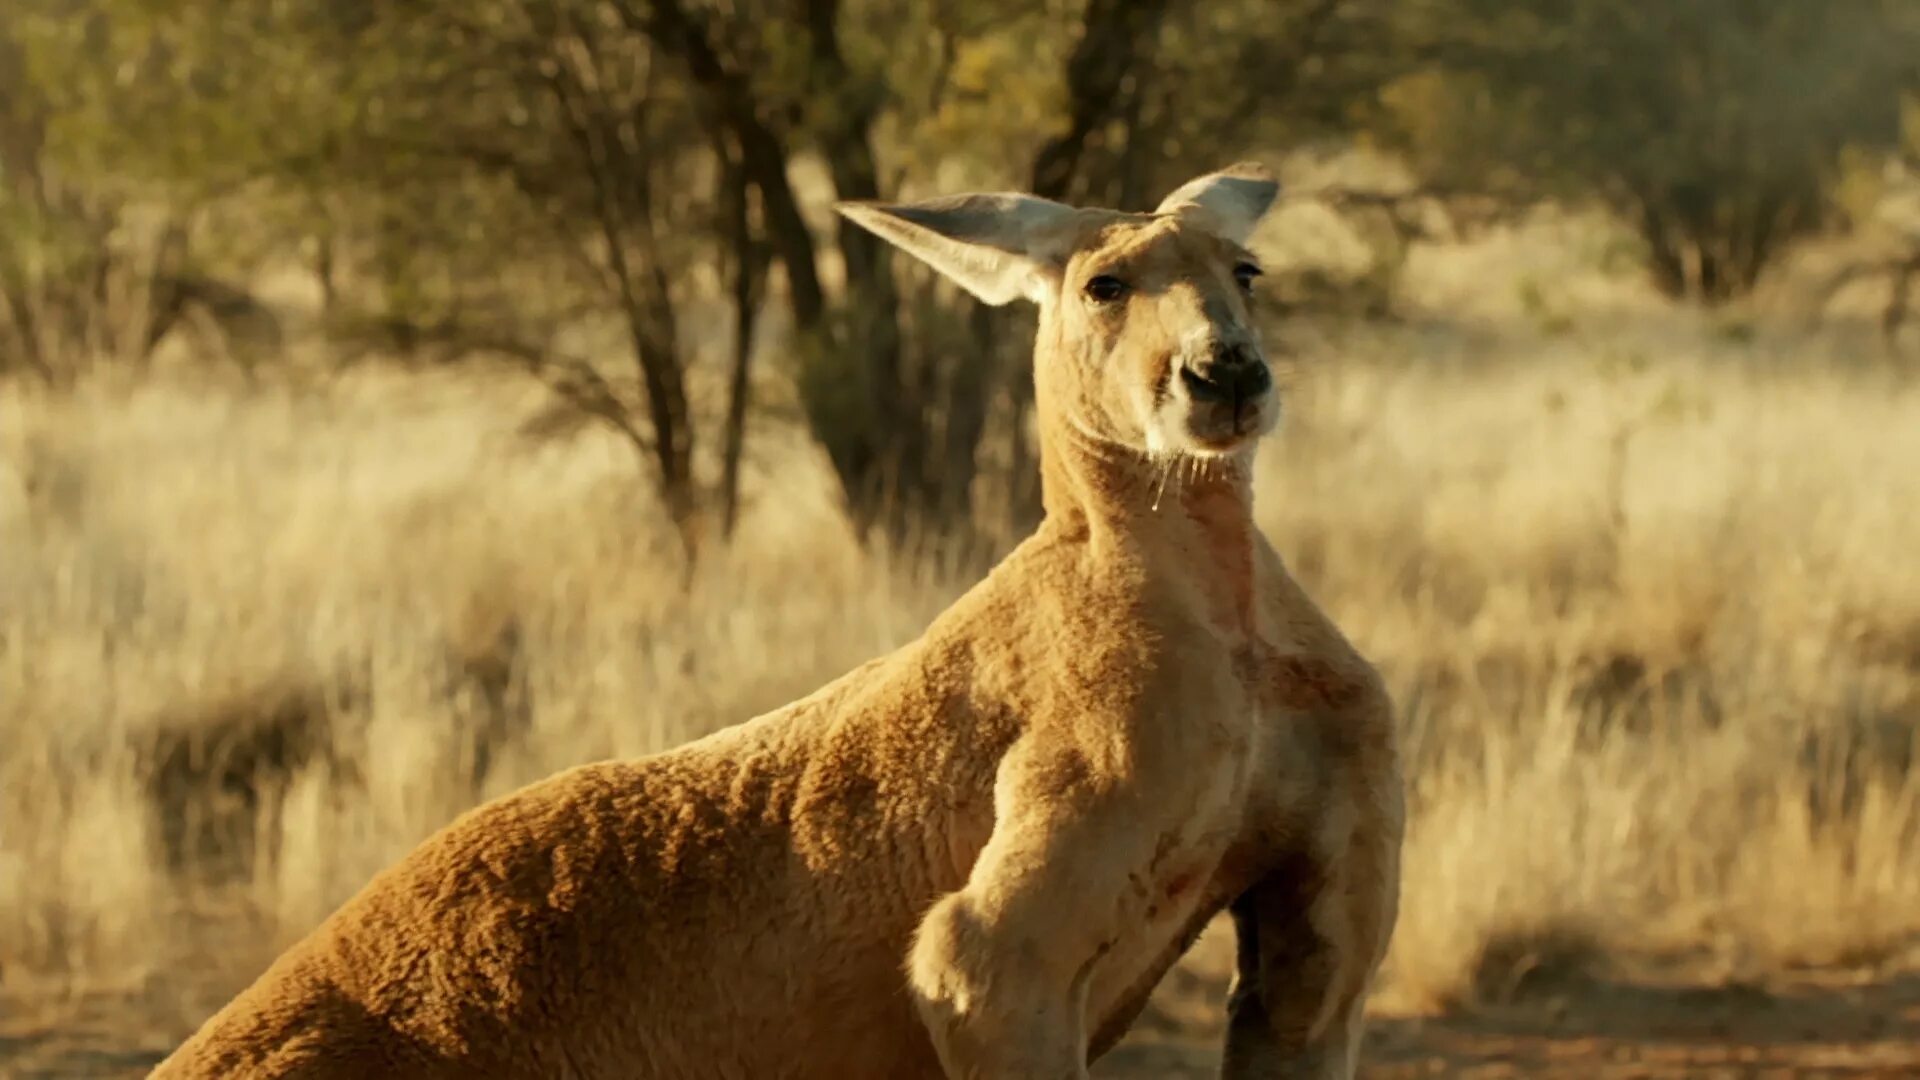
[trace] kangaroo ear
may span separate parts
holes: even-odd
[[[835,204],[839,213],[930,265],[988,304],[1003,305],[1021,296],[1039,303],[1054,293],[1056,276],[1070,253],[1076,211],[1068,206],[1030,195],[1005,193],[963,195],[902,204],[847,202]]]
[[[1236,243],[1245,243],[1278,195],[1279,183],[1265,167],[1253,162],[1243,162],[1188,182],[1167,196],[1156,210],[1156,214],[1177,216],[1190,219],[1196,224]]]

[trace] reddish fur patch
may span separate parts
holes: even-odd
[[[1254,534],[1245,494],[1229,483],[1205,482],[1193,484],[1182,496],[1188,518],[1197,525],[1209,566],[1207,582],[1217,625],[1228,632],[1250,636],[1253,631],[1254,585]]]
[[[1197,883],[1200,875],[1194,870],[1187,870],[1173,876],[1164,887],[1164,894],[1166,901],[1170,904],[1178,903]]]
[[[1363,684],[1323,659],[1302,655],[1281,655],[1269,659],[1266,684],[1282,708],[1299,711],[1340,710],[1356,704],[1366,691]]]

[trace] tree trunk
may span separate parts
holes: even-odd
[[[641,379],[652,437],[650,444],[660,493],[690,566],[696,554],[696,497],[692,472],[694,435],[669,277],[660,251],[653,166],[644,107],[631,117],[594,93],[598,73],[578,71],[573,60],[557,55],[548,83],[593,189],[594,203],[615,289],[629,337],[633,360]]]
[[[882,239],[845,219],[837,222],[837,243],[846,272],[846,354],[829,365],[827,379],[856,379],[856,387],[815,385],[807,405],[835,463],[857,527],[863,534],[878,525],[891,540],[901,540],[941,499],[940,487],[956,478],[929,476],[926,471],[927,420],[924,402],[912,393],[903,372],[903,351],[899,322],[901,300],[892,275],[890,250]],[[858,83],[840,51],[838,36],[839,0],[807,0],[806,11],[814,102],[824,104],[816,118],[819,142],[839,199],[872,200],[880,195],[870,133],[884,98]]]
[[[1029,189],[1033,193],[1051,199],[1069,199],[1075,190],[1081,159],[1094,132],[1113,117],[1128,75],[1152,56],[1168,6],[1167,0],[1089,0],[1085,11],[1081,36],[1067,62],[1068,127],[1043,146],[1034,159]]]
[[[759,286],[766,259],[751,229],[750,183],[736,153],[725,134],[715,134],[715,148],[723,173],[725,226],[728,237],[727,256],[734,316],[734,337],[725,422],[721,487],[723,539],[730,539],[737,525],[739,506],[739,477],[743,455],[751,386],[750,375]]]
[[[1167,0],[1089,0],[1084,14],[1082,33],[1067,63],[1068,127],[1045,143],[1034,158],[1028,188],[1034,195],[1069,202],[1089,186],[1081,168],[1091,136],[1114,118],[1124,99],[1138,100],[1144,89],[1136,84],[1128,95],[1121,93],[1130,73],[1141,79],[1156,50],[1158,35],[1168,8]],[[1042,516],[1037,462],[1025,430],[1033,399],[1033,373],[1027,364],[1008,364],[1011,421],[1010,523],[1015,532],[1027,532]],[[976,349],[987,350],[1010,337],[1014,320],[1007,311],[990,311],[975,328]]]
[[[876,530],[896,541],[925,524],[952,526],[972,517],[969,495],[987,406],[995,390],[992,346],[1006,324],[989,313],[974,321],[975,354],[959,362],[981,366],[948,379],[946,437],[934,462],[926,401],[916,389],[930,381],[909,379],[898,292],[884,242],[847,222],[836,225],[836,243],[847,278],[844,317],[832,327],[820,283],[816,247],[786,176],[787,145],[764,118],[766,111],[744,73],[731,67],[712,31],[711,17],[682,0],[613,0],[626,23],[684,62],[708,112],[735,140],[743,172],[759,194],[766,230],[787,276],[804,361],[801,391],[811,427],[828,451],[851,516],[863,535]],[[1111,117],[1123,80],[1152,49],[1168,0],[1090,0],[1080,41],[1068,61],[1069,125],[1036,156],[1030,189],[1046,197],[1066,197],[1072,189],[1087,142]],[[858,83],[840,48],[839,0],[807,0],[804,6],[814,100],[827,103],[813,119],[819,147],[840,199],[876,198],[880,193],[870,134],[884,99]],[[1031,397],[1031,372],[1022,365],[1014,390],[1018,428]],[[1022,501],[1038,512],[1037,483],[1026,482]]]
[[[815,245],[786,174],[787,151],[779,136],[760,118],[747,79],[739,72],[728,70],[701,22],[678,0],[647,0],[643,9],[632,0],[615,0],[615,9],[629,27],[646,34],[666,53],[682,60],[702,94],[707,111],[734,136],[744,171],[760,194],[766,229],[785,271],[796,328],[808,336],[825,330],[826,305],[817,264]]]
[[[898,297],[884,243],[847,222],[838,225],[837,244],[846,272],[845,316],[838,327],[830,325],[813,240],[786,175],[787,146],[766,120],[745,74],[730,68],[709,30],[707,17],[679,0],[615,0],[627,24],[646,33],[684,62],[711,115],[733,135],[744,171],[760,195],[765,226],[786,274],[804,361],[801,391],[812,429],[828,451],[853,520],[863,534],[877,525],[896,538],[906,530],[911,499],[920,498],[924,437],[920,403],[904,399]],[[869,132],[881,100],[865,100],[855,91],[837,39],[838,4],[831,0],[809,0],[805,10],[814,80],[832,106],[819,118],[819,142],[840,199],[876,198],[878,185]]]
[[[1881,329],[1887,347],[1891,350],[1897,346],[1898,335],[1908,315],[1914,279],[1920,275],[1920,254],[1894,267],[1888,303],[1882,314]]]
[[[30,213],[45,209],[41,163],[46,121],[28,85],[24,54],[0,23],[0,183],[7,185],[0,193],[0,206],[15,200]],[[46,337],[38,323],[39,304],[26,262],[13,244],[0,246],[0,351],[0,372],[19,363],[50,383],[58,373],[45,351]]]

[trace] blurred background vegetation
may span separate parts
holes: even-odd
[[[0,366],[62,382],[87,364],[141,365],[170,334],[209,335],[244,364],[282,362],[278,315],[250,289],[265,268],[298,265],[310,273],[335,363],[394,350],[429,364],[509,359],[553,388],[556,421],[604,424],[629,442],[692,552],[737,520],[741,453],[752,424],[758,341],[778,337],[799,412],[828,454],[854,521],[893,539],[1000,520],[1015,534],[1035,518],[1022,313],[984,313],[893,258],[875,238],[829,219],[828,202],[1007,186],[1091,204],[1142,210],[1189,173],[1240,157],[1370,149],[1392,163],[1365,184],[1319,184],[1294,193],[1354,218],[1375,249],[1373,275],[1342,290],[1387,309],[1395,264],[1410,240],[1507,216],[1549,200],[1603,208],[1628,230],[1632,259],[1661,292],[1705,305],[1740,300],[1798,239],[1846,226],[1886,177],[1910,176],[1920,149],[1920,8],[1907,0],[1766,3],[1753,0],[1256,0],[1252,2],[853,0],[392,0],[347,4],[267,0],[207,6],[140,0],[10,0],[0,40]],[[1897,328],[1920,249],[1912,235],[1852,275],[1895,279],[1885,318]],[[977,481],[987,457],[1007,463],[990,496]]]
[[[1558,1026],[1570,969],[1738,988],[1844,969],[1857,986],[1904,984],[1911,999],[1787,997],[1794,1019],[1864,1014],[1861,1037],[1919,1071],[1920,889],[1920,317],[1920,3],[1908,0],[593,0],[0,0],[0,1073],[137,1074],[383,866],[470,805],[582,760],[649,753],[785,703],[917,633],[1038,517],[1027,309],[987,309],[832,215],[832,201],[1006,189],[1142,211],[1191,176],[1248,157],[1275,167],[1286,194],[1253,243],[1268,270],[1257,306],[1287,409],[1256,470],[1259,519],[1301,582],[1381,668],[1399,705],[1409,765],[1408,897],[1375,1010],[1441,1014],[1547,986]],[[1138,1076],[1213,1075],[1231,935],[1211,932],[1138,1029],[1184,1050]],[[1819,1075],[1850,1051],[1781,1041],[1782,1018],[1735,996],[1700,1038]],[[1605,1073],[1589,1045],[1538,1076],[1699,1076],[1728,1064],[1668,1044]],[[1412,1027],[1383,1030],[1384,1076],[1463,1074],[1456,1043],[1427,1069]],[[1655,1018],[1573,1019],[1626,1045],[1705,1000],[1640,996]]]

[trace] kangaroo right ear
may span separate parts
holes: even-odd
[[[1279,185],[1269,170],[1259,163],[1248,161],[1193,179],[1167,196],[1154,213],[1183,217],[1237,243],[1245,243],[1277,196]]]
[[[1039,303],[1054,293],[1056,276],[1070,252],[1076,211],[1071,207],[1031,195],[1004,193],[963,195],[902,204],[847,202],[835,204],[838,212],[928,264],[988,304],[1003,305],[1021,296]]]

